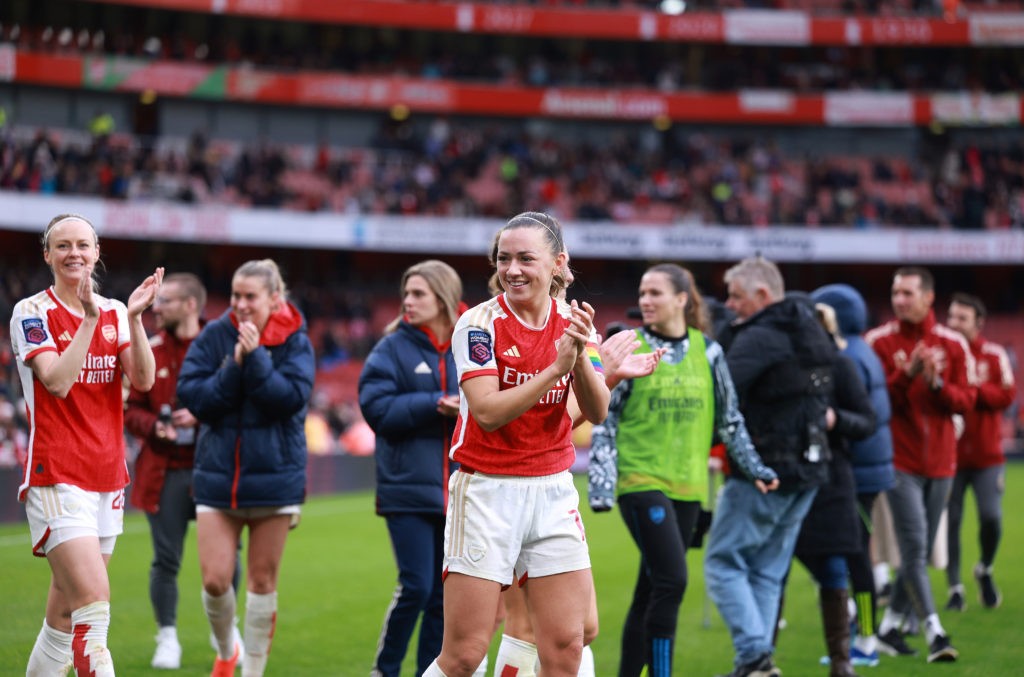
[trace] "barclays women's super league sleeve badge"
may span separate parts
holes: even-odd
[[[42,320],[38,318],[27,318],[22,321],[22,327],[25,340],[29,343],[35,345],[41,344],[47,340],[48,336]]]

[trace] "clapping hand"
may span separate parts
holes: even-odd
[[[155,299],[163,280],[164,274],[164,267],[157,267],[152,275],[148,276],[132,293],[128,300],[127,307],[129,317],[138,317],[147,308],[152,304]]]
[[[237,364],[241,365],[247,355],[251,353],[259,347],[260,334],[258,329],[255,324],[250,321],[242,321],[238,325],[239,336],[235,347],[234,358]]]
[[[88,266],[78,283],[76,291],[78,297],[83,306],[84,316],[96,319],[99,315],[99,310],[95,302],[93,294],[92,266]]]
[[[651,375],[668,349],[660,348],[649,353],[637,353],[633,352],[642,344],[637,338],[635,330],[626,330],[617,333],[601,343],[599,350],[605,371],[606,379],[609,383],[616,383],[622,380],[642,377]]]

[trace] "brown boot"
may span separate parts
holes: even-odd
[[[830,660],[830,677],[857,677],[850,661],[850,628],[848,606],[848,595],[846,589],[822,589],[820,593],[822,618],[826,643]]]

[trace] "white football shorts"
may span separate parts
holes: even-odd
[[[42,557],[58,545],[78,537],[93,536],[99,539],[102,554],[112,555],[117,536],[123,532],[125,491],[98,492],[88,491],[73,485],[63,483],[48,486],[33,486],[28,489],[25,504],[31,537],[33,554]]]
[[[291,515],[290,527],[295,528],[299,523],[301,516],[301,504],[283,506],[260,506],[240,508],[223,508],[205,505],[196,505],[197,513],[219,512],[246,522],[278,515]]]
[[[590,568],[589,551],[579,507],[579,499],[571,473],[567,471],[540,477],[503,476],[457,470],[449,479],[449,499],[445,531],[445,570],[494,581],[506,586],[513,582]]]

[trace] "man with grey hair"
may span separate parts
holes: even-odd
[[[751,438],[763,460],[779,474],[778,492],[763,492],[739,475],[729,476],[718,501],[706,551],[705,571],[710,593],[730,631],[736,654],[730,677],[768,677],[782,674],[772,659],[774,634],[782,588],[800,527],[818,489],[827,480],[830,455],[826,433],[836,420],[828,408],[835,348],[806,301],[786,297],[782,275],[775,264],[759,256],[741,261],[724,274],[728,290],[727,306],[737,314],[726,356]]]

